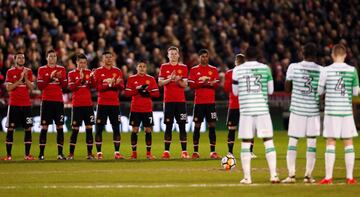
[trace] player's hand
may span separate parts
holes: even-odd
[[[180,76],[176,75],[175,78],[175,82],[177,82],[181,80],[183,78]]]
[[[51,79],[55,78],[55,75],[57,71],[55,70],[51,72],[50,77]]]
[[[84,78],[84,73],[82,67],[80,70],[80,79],[83,80]]]
[[[118,77],[115,82],[117,84],[118,84],[123,80],[119,77]]]
[[[176,75],[175,71],[173,71],[170,76],[171,81],[172,80],[175,80]]]
[[[62,77],[62,71],[58,71],[60,72],[56,72],[55,75],[56,78],[61,79]]]

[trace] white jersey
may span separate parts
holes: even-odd
[[[273,90],[268,90],[273,88],[273,80],[270,68],[266,65],[255,61],[248,61],[234,68],[232,78],[233,76],[233,91],[235,95],[239,97],[240,111],[240,115],[260,115],[269,114],[268,99],[268,92],[272,93]]]
[[[329,66],[324,68],[321,73],[319,81],[319,88],[320,94],[324,89],[326,94],[325,99],[325,115],[336,116],[352,116],[352,98],[353,94],[358,94],[358,89],[359,83],[357,71],[355,68],[345,63],[334,63]]]
[[[289,65],[286,75],[286,81],[292,81],[292,90],[291,99],[290,112],[294,113],[298,115],[307,116],[319,116],[319,106],[320,96],[317,91],[319,78],[322,67],[316,63],[305,61],[301,61],[303,62],[293,63]]]

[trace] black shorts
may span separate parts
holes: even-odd
[[[204,117],[205,117],[207,122],[216,122],[217,120],[217,115],[216,111],[215,104],[195,104],[194,109],[193,116],[193,120],[195,123],[199,123],[203,122]]]
[[[119,124],[121,123],[121,119],[119,106],[102,105],[98,105],[97,107],[96,120],[96,124],[103,124],[103,125],[107,124],[107,117],[109,117],[110,122],[112,125]]]
[[[228,110],[227,119],[227,126],[238,126],[239,122],[240,114],[239,109],[230,109]]]
[[[154,125],[153,120],[153,116],[152,112],[130,112],[130,125],[135,127],[139,127],[141,122],[142,122],[144,127],[152,127]]]
[[[19,127],[20,125],[24,128],[27,128],[32,127],[33,123],[31,111],[31,107],[29,106],[8,106],[8,111],[7,116],[6,127],[9,128],[9,127],[14,128]]]
[[[187,122],[187,116],[186,103],[184,102],[166,102],[168,103],[164,103],[164,124],[173,124],[174,116],[178,124]]]
[[[52,124],[52,121],[55,121],[55,124],[58,125],[63,125],[64,123],[64,104],[63,102],[49,101],[42,101],[40,112],[41,120],[41,125],[47,125]]]
[[[85,125],[94,125],[95,121],[95,118],[93,108],[92,106],[83,106],[79,107],[73,107],[72,110],[72,116],[71,123],[73,127],[78,127],[82,125],[82,121],[84,121]]]

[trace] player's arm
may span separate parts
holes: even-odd
[[[80,84],[81,86],[81,80],[83,79],[80,79],[80,78],[76,80],[73,73],[69,73],[68,76],[68,88],[71,89],[69,90],[73,92],[79,89]]]
[[[64,67],[62,67],[60,72],[59,70],[57,73],[57,77],[59,80],[60,84],[62,88],[66,88],[68,85],[68,81],[66,75],[66,71]]]
[[[237,68],[234,68],[232,75],[232,89],[233,95],[238,96],[239,92],[238,93],[238,88],[239,80],[238,82],[239,78],[238,80],[237,76],[236,72],[237,74]]]
[[[219,76],[218,71],[214,69],[215,77],[215,79],[211,81],[208,81],[207,85],[206,83],[206,87],[213,89],[216,89],[219,85],[220,79],[219,81]]]
[[[325,84],[326,84],[327,73],[327,69],[325,68],[321,70],[318,84],[318,88],[317,91],[319,95],[321,95],[325,93],[325,88],[326,88]]]
[[[267,67],[267,79],[268,83],[267,81],[268,93],[269,95],[273,94],[274,90],[274,84],[272,74],[270,67]]]
[[[166,85],[170,83],[175,77],[175,76],[174,72],[170,73],[172,74],[166,77],[165,72],[165,67],[162,65],[160,68],[160,70],[158,80],[158,85],[161,87]]]
[[[45,75],[46,73],[45,74],[45,69],[42,67],[41,66],[38,70],[38,72],[37,85],[40,90],[44,90],[47,86],[49,83],[51,79],[50,77]]]
[[[6,78],[5,82],[6,86],[6,90],[10,92],[11,91],[16,88],[16,87],[22,83],[22,79],[20,79],[16,81],[12,80],[13,78],[9,75],[11,75],[9,71],[9,69],[6,74]]]
[[[188,82],[190,88],[195,89],[202,88],[204,83],[204,81],[198,79],[196,75],[196,71],[193,67],[190,71]]]
[[[286,92],[290,92],[292,91],[292,87],[293,73],[293,65],[289,65],[289,66],[286,73],[285,89]]]
[[[152,78],[150,85],[150,89],[149,91],[150,95],[152,98],[156,98],[160,97],[160,94],[159,89],[154,78]]]
[[[231,78],[232,78],[231,74],[228,70],[228,72],[226,72],[225,77],[224,87],[224,91],[227,93],[231,93],[230,92],[232,88],[231,86],[232,82]]]
[[[113,83],[111,89],[116,90],[120,90],[120,91],[124,89],[125,87],[123,77],[123,75],[121,71],[118,72],[119,76],[117,78],[113,78],[113,82],[111,83]]]
[[[131,97],[139,93],[138,92],[136,89],[133,85],[131,78],[129,77],[127,82],[124,94],[127,97]]]
[[[186,78],[182,78],[181,76],[177,76],[176,78],[175,76],[175,82],[177,82],[177,83],[180,87],[185,88],[187,87],[188,83]]]
[[[33,75],[31,70],[29,69],[28,69],[25,74],[24,76],[25,82],[25,84],[29,90],[33,90],[34,88],[33,79]]]
[[[356,68],[354,69],[353,82],[353,96],[358,96],[359,92],[359,83],[358,74]]]

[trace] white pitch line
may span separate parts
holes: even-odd
[[[147,185],[125,184],[119,184],[103,185],[105,184],[97,185],[38,185],[30,186],[32,185],[26,186],[0,186],[0,189],[6,190],[21,189],[109,189],[130,188],[128,189],[135,188],[152,189],[175,188],[205,188],[228,187],[254,187],[271,186],[269,185],[276,186],[285,187],[308,186],[320,186],[316,184],[282,184],[260,183],[255,183],[250,185],[236,184],[169,184]],[[335,183],[328,186],[334,186],[345,185],[345,183]]]

